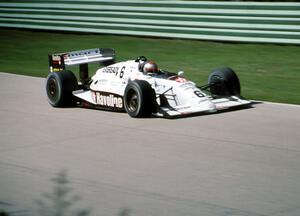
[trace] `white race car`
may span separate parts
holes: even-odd
[[[49,55],[49,73],[46,80],[46,90],[49,103],[55,107],[77,106],[117,111],[125,111],[132,117],[148,117],[152,116],[167,117],[175,117],[201,113],[210,113],[234,107],[251,105],[251,101],[243,99],[240,95],[240,83],[238,77],[231,68],[223,68],[217,69],[211,73],[208,79],[208,84],[200,87],[193,82],[185,78],[182,71],[175,73],[171,73],[158,68],[156,64],[152,61],[148,61],[143,55],[136,59],[115,63],[115,54],[114,49],[100,48]],[[101,62],[104,66],[96,71],[94,75],[90,77],[88,73],[88,64],[92,62]],[[79,65],[79,82],[73,73],[65,68],[69,65]]]

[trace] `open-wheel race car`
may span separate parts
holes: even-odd
[[[214,70],[208,77],[208,83],[202,86],[198,86],[193,82],[185,78],[182,71],[175,73],[169,72],[158,68],[155,62],[148,61],[146,57],[141,56],[133,60],[124,61],[115,63],[115,50],[106,48],[97,48],[93,49],[55,54],[49,54],[49,73],[46,79],[46,90],[48,101],[53,107],[64,107],[77,106],[116,111],[125,111],[132,117],[148,117],[152,116],[167,117],[175,117],[201,113],[211,113],[220,110],[249,105],[251,102],[241,97],[240,83],[238,77],[232,69],[226,67]],[[103,65],[93,76],[89,76],[88,64],[92,62],[99,62]],[[79,82],[74,73],[65,67],[70,65],[79,65]]]

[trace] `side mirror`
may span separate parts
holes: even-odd
[[[176,74],[178,74],[178,76],[183,76],[184,75],[184,71],[180,71]]]

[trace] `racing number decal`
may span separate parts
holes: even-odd
[[[124,75],[124,72],[126,67],[124,66],[123,66],[120,72],[119,78],[120,77],[122,79]]]
[[[195,90],[194,93],[196,96],[200,97],[204,97],[204,96],[199,90]]]

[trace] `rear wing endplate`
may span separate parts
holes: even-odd
[[[49,71],[52,72],[57,72],[62,71],[66,69],[66,65],[83,65],[94,62],[99,62],[103,63],[108,62],[114,62],[115,58],[115,53],[114,49],[108,48],[96,48],[92,49],[89,49],[85,50],[68,52],[64,53],[52,54],[48,55],[49,59]]]

